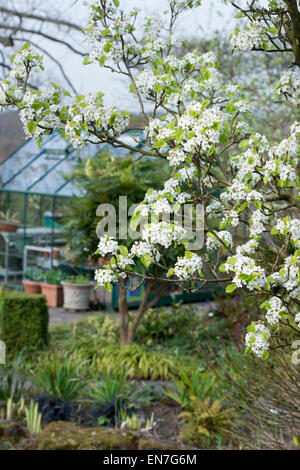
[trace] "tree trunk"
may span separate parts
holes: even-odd
[[[129,344],[128,341],[128,336],[129,316],[127,299],[126,280],[125,280],[121,278],[119,279],[118,302],[118,307],[120,315],[120,336],[121,344],[124,345]]]
[[[126,293],[126,281],[123,279],[119,279],[119,294],[118,305],[120,316],[120,338],[122,346],[132,344],[134,340],[137,329],[143,316],[147,311],[148,309],[153,307],[156,305],[160,298],[169,293],[169,286],[165,285],[161,283],[160,287],[156,291],[155,296],[149,303],[149,298],[155,287],[157,282],[153,280],[148,281],[144,296],[141,302],[131,326],[129,324],[129,318],[128,305]]]
[[[128,333],[128,344],[132,344],[133,341],[135,336],[136,331],[142,318],[144,314],[148,309],[149,308],[148,301],[150,295],[152,291],[153,283],[153,281],[149,281],[147,285],[145,293],[141,303],[138,309],[137,313],[131,326]]]

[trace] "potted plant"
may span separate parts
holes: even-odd
[[[91,292],[91,288],[93,284],[85,275],[81,275],[69,277],[66,281],[62,281],[63,290],[64,296],[64,303],[63,307],[66,309],[75,310],[89,310],[89,305]]]
[[[62,271],[55,269],[47,271],[44,277],[44,282],[40,283],[42,292],[46,297],[48,306],[56,308],[57,307],[61,307],[63,304],[63,289],[61,285],[61,280],[65,279],[65,275]]]
[[[41,288],[40,283],[43,279],[43,271],[39,269],[33,268],[28,268],[23,274],[23,280],[22,282],[24,287],[24,291],[27,293],[32,294],[40,294],[41,292]]]
[[[18,217],[18,213],[16,213],[12,214],[10,210],[10,209],[5,212],[0,212],[0,231],[8,233],[13,233],[17,231],[19,227],[20,223],[20,221],[16,218]]]

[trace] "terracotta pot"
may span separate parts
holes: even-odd
[[[60,249],[56,248],[53,248],[53,259],[58,259],[60,255]],[[49,258],[51,255],[51,251],[47,252],[43,252],[43,256],[47,258]]]
[[[63,281],[62,280],[62,284],[64,293],[64,303],[63,308],[71,310],[89,310],[89,304],[91,293],[91,289],[94,283],[82,284],[74,284]]]
[[[61,285],[54,285],[42,282],[43,283],[40,283],[41,287],[41,291],[43,295],[45,295],[47,301],[47,305],[54,308],[61,307],[63,304],[63,289]]]
[[[4,222],[0,222],[0,231],[8,233],[15,233],[18,229],[19,228],[19,224],[15,223]]]
[[[39,294],[41,293],[41,289],[40,282],[33,281],[27,280],[23,280],[22,282],[23,284],[25,293],[32,294]]]
[[[58,259],[60,255],[60,250],[58,248],[54,248],[56,249],[53,249],[53,259]]]

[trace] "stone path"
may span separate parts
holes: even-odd
[[[99,311],[85,311],[87,312],[81,311],[77,312],[73,311],[66,311],[65,309],[61,308],[50,308],[48,309],[49,313],[49,323],[52,324],[60,324],[72,322],[78,320],[78,319],[88,317],[101,312]]]
[[[98,314],[102,312],[100,311],[81,311],[77,312],[73,311],[67,311],[62,308],[49,308],[49,324],[60,324],[72,322],[77,320],[81,318],[84,318]],[[202,315],[207,313],[212,312],[216,309],[216,302],[210,301],[205,301],[201,302],[196,302],[191,304],[197,314]],[[118,318],[119,316],[117,312],[113,313],[106,311],[102,311],[104,315],[113,315],[114,318]]]

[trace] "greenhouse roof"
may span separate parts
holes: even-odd
[[[125,149],[115,149],[107,144],[95,145],[87,142],[85,149],[75,149],[61,137],[58,132],[44,138],[39,149],[33,139],[28,140],[13,153],[0,163],[0,191],[29,194],[38,194],[47,196],[68,197],[77,193],[77,189],[72,181],[66,181],[64,175],[71,173],[75,162],[79,156],[83,159],[96,154],[100,151],[108,148],[116,155],[126,155],[129,151]],[[122,140],[129,140],[132,146],[139,147],[135,140],[128,134],[123,136]]]

